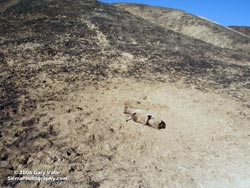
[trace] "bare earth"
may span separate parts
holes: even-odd
[[[29,188],[39,187],[58,188],[64,187],[85,188],[250,188],[250,56],[247,52],[250,48],[238,49],[241,43],[236,39],[240,39],[250,46],[244,36],[235,32],[231,36],[236,46],[230,46],[225,40],[221,48],[167,29],[161,26],[131,14],[116,7],[91,0],[32,0],[12,1],[4,0],[0,15],[0,175],[0,187]],[[128,118],[124,111],[126,105],[155,113],[166,122],[166,129],[159,130],[130,121],[126,122]],[[26,175],[14,174],[21,171],[55,171],[61,174],[52,176],[68,178],[64,181],[11,181],[8,177],[22,177]],[[218,31],[223,32],[225,28],[218,26]],[[207,21],[202,23],[209,25],[213,24]]]
[[[59,184],[51,183],[52,187],[70,186],[74,181],[75,187],[82,187],[83,183],[89,182],[90,188],[99,184],[104,188],[117,187],[157,187],[200,188],[227,188],[231,187],[246,188],[250,185],[250,146],[249,110],[232,99],[222,95],[210,93],[205,93],[195,89],[188,89],[181,83],[174,85],[149,82],[139,82],[135,80],[113,78],[108,81],[102,82],[93,87],[90,86],[65,96],[62,102],[51,101],[50,103],[41,104],[34,113],[42,116],[35,128],[41,132],[46,131],[53,126],[54,137],[50,139],[51,146],[47,149],[33,154],[28,158],[26,169],[46,169],[57,170],[70,180]],[[123,113],[125,103],[141,108],[153,111],[161,116],[167,122],[167,129],[159,130],[138,124],[131,121],[126,123],[126,117]],[[46,147],[50,143],[45,139],[34,140],[33,146]],[[21,181],[16,187],[25,187],[32,184]],[[48,182],[40,182],[39,187],[48,186]],[[16,170],[23,170],[23,166],[16,166]],[[59,85],[54,85],[55,90],[61,89]]]

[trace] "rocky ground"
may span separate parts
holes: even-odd
[[[88,0],[77,0],[73,2],[68,0],[24,0],[11,5],[1,13],[0,20],[0,101],[0,150],[0,174],[1,178],[0,183],[2,187],[87,187],[91,188],[104,187],[135,187],[148,188],[159,187],[194,188],[231,187],[248,188],[250,183],[250,167],[249,158],[250,130],[249,126],[250,118],[250,57],[247,52],[221,48],[169,30],[110,5]],[[132,121],[126,122],[127,116],[122,112],[127,105],[152,111],[162,117],[168,126],[165,130],[159,130],[138,124]],[[51,170],[58,171],[61,177],[67,177],[66,181],[8,181],[8,177],[15,176],[14,172],[19,171]]]

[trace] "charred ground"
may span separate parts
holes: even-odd
[[[169,8],[157,7],[140,4],[126,3],[114,3],[115,6],[127,11],[134,15],[141,17],[154,23],[167,29],[204,41],[219,47],[240,50],[247,52],[249,52],[250,47],[249,44],[250,38],[246,35],[222,26],[208,19],[193,15],[180,10]]]
[[[181,81],[188,88],[192,87],[205,92],[209,91],[225,94],[249,109],[250,71],[250,56],[246,52],[220,48],[202,41],[172,31],[110,5],[90,0],[55,0],[51,1],[45,0],[23,0],[9,7],[0,14],[0,96],[0,120],[1,126],[0,130],[1,150],[1,177],[6,177],[12,174],[14,169],[32,168],[38,160],[32,158],[37,153],[44,153],[39,157],[47,156],[50,151],[56,151],[61,154],[65,164],[77,163],[81,160],[87,163],[91,160],[98,160],[103,157],[110,161],[116,152],[115,148],[108,156],[87,154],[74,147],[67,147],[67,141],[60,143],[57,130],[49,113],[40,109],[52,109],[49,104],[63,102],[70,93],[92,87],[100,90],[100,83],[105,83],[103,87],[109,87],[110,80],[117,78],[122,79],[130,78],[139,81],[176,84]],[[91,174],[97,169],[80,165],[84,170],[80,180],[76,181],[75,186],[85,184],[90,187],[99,187],[101,183],[91,179]],[[102,142],[105,136],[101,138],[90,135],[85,141],[89,148],[84,152],[91,151],[91,144]],[[77,111],[81,112],[83,117],[88,117],[91,113],[81,107],[68,108],[64,111],[68,113]],[[9,182],[2,178],[1,185],[14,187],[26,186],[15,182]],[[57,157],[46,160],[41,159],[40,163],[54,164]],[[73,167],[62,171],[66,173],[77,173]],[[106,130],[107,135],[113,134],[111,128]],[[60,186],[61,184],[55,185],[51,182],[50,186]],[[85,126],[84,130],[88,132],[89,127]],[[74,184],[74,181],[65,183]],[[80,122],[84,121],[80,118]]]

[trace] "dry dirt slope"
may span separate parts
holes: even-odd
[[[231,187],[248,188],[250,183],[249,142],[250,133],[249,126],[249,109],[241,105],[227,96],[210,93],[205,93],[195,89],[187,89],[181,84],[173,85],[158,83],[116,78],[102,82],[95,86],[88,86],[84,89],[72,92],[65,96],[61,102],[53,101],[42,103],[38,106],[31,116],[23,118],[24,122],[28,118],[35,118],[36,123],[31,127],[16,127],[12,134],[26,135],[28,142],[25,146],[28,151],[20,156],[19,151],[13,150],[9,153],[10,160],[14,160],[13,166],[16,170],[27,169],[31,170],[42,169],[58,170],[63,176],[67,176],[69,180],[63,183],[53,183],[43,182],[30,183],[20,182],[16,187],[66,187],[111,187],[175,187],[196,188],[205,187],[210,188],[214,187],[225,188]],[[130,104],[135,107],[150,110],[160,115],[167,123],[167,129],[161,131],[130,122],[126,123],[126,117],[123,113],[124,103]],[[4,132],[6,142],[13,142],[12,136]],[[52,88],[57,91],[60,86],[56,84]],[[27,152],[33,150],[36,146],[36,152]],[[40,93],[33,91],[34,95]]]
[[[196,38],[209,43],[223,48],[238,49],[242,50],[249,53],[250,51],[250,40],[249,36],[241,32],[234,30],[229,29],[231,28],[224,27],[205,18],[199,17],[185,12],[180,10],[160,7],[156,7],[152,6],[138,4],[120,3],[114,3],[114,5],[127,11],[135,15],[143,18],[166,28],[174,31],[179,32],[188,36]]]
[[[250,27],[248,26],[229,26],[229,28],[231,28],[244,34],[250,36]]]
[[[92,1],[59,1],[35,0],[22,2],[7,9],[1,15],[0,29],[1,37],[0,66],[1,72],[0,135],[1,187],[108,187],[143,187],[148,188],[161,187],[186,188],[203,187],[208,188],[249,187],[249,143],[249,123],[250,119],[249,104],[249,90],[250,60],[249,55],[219,48],[165,29],[131,15],[112,6]],[[160,115],[167,122],[167,129],[159,131],[133,122],[126,122],[127,117],[123,113],[125,103],[135,107],[150,110]],[[7,177],[20,170],[46,170],[57,170],[61,176],[66,176],[69,180],[62,182],[29,182],[7,181]]]

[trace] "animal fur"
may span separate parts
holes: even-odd
[[[166,127],[166,126],[165,122],[156,116],[149,112],[145,110],[141,109],[130,108],[126,106],[124,110],[124,113],[130,115],[130,119],[126,120],[128,121],[132,119],[135,122],[148,126],[158,129],[165,129]]]

